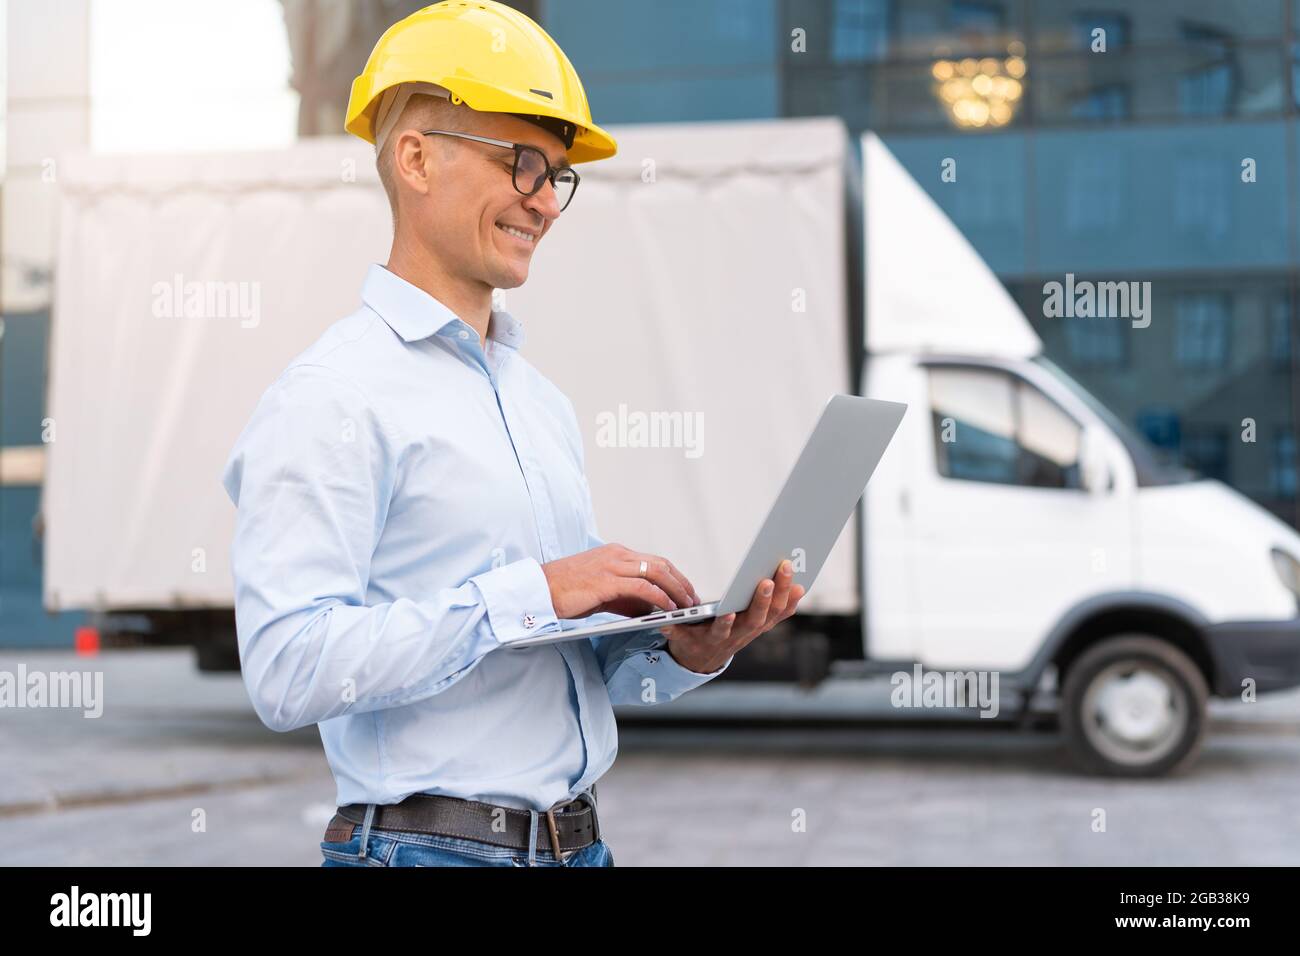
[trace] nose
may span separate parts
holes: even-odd
[[[546,180],[538,191],[530,196],[524,197],[522,205],[524,209],[542,216],[546,220],[556,220],[561,212],[559,202],[554,188],[550,181]]]

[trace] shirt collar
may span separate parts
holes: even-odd
[[[371,264],[363,284],[362,301],[381,316],[404,341],[410,342],[434,335],[456,337],[461,330],[474,330],[450,309],[427,293],[378,264]],[[491,309],[487,337],[504,346],[517,350],[524,344],[523,325],[504,310]]]

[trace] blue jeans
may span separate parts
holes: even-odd
[[[376,828],[370,829],[365,859],[358,857],[362,827],[358,824],[348,842],[320,842],[325,867],[348,866],[511,866],[525,867],[529,865],[527,850],[495,846],[474,840]],[[562,860],[557,860],[549,845],[543,821],[533,862],[535,866],[572,866],[611,867],[615,865],[612,852],[602,839],[582,849],[567,852]]]

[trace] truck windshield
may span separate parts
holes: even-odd
[[[1147,486],[1185,483],[1201,478],[1196,472],[1182,465],[1172,453],[1156,448],[1125,423],[1085,388],[1068,375],[1065,371],[1045,357],[1040,355],[1032,360],[1047,370],[1079,397],[1113,432],[1125,446],[1133,461],[1139,486]]]

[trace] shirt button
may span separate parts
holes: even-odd
[[[646,656],[647,661],[652,664],[657,663],[659,659],[658,655],[655,655],[647,653]]]
[[[534,615],[525,613],[522,619],[522,626],[526,629],[531,629],[535,627],[536,623],[536,619]]]
[[[458,333],[458,337],[463,340],[469,339],[469,332],[466,330],[460,330]]]

